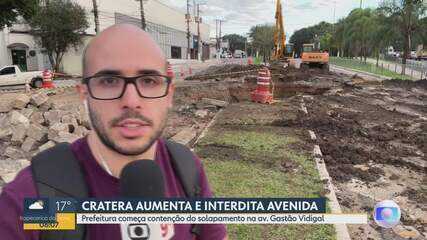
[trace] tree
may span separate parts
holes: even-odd
[[[235,50],[245,50],[245,48],[246,38],[240,35],[236,34],[230,34],[223,36],[224,41],[225,40],[228,40],[230,50],[233,54]]]
[[[372,24],[370,28],[370,32],[368,33],[369,37],[369,41],[372,48],[373,53],[377,60],[376,64],[378,68],[379,62],[380,52],[385,49],[392,44],[392,42],[396,35],[399,34],[392,30],[394,29],[391,22],[381,13],[378,9],[373,12],[373,17]]]
[[[332,36],[332,44],[337,51],[337,56],[341,57],[346,56],[347,56],[345,52],[345,39],[344,35],[345,27],[345,20],[346,19],[342,18],[333,26],[334,30]]]
[[[76,48],[82,44],[82,39],[84,31],[89,27],[84,9],[76,3],[74,3],[68,0],[51,0],[46,6],[42,7],[29,22],[32,29],[31,31],[34,36],[38,38],[38,42],[42,47],[46,49],[51,64],[54,70],[58,72],[60,64],[65,53],[71,47]]]
[[[416,46],[420,44],[427,46],[427,31],[424,29],[427,29],[427,17],[424,17],[424,18],[420,20],[418,31],[415,31],[414,37],[413,40],[413,45]]]
[[[297,54],[300,55],[300,53],[303,47],[303,44],[313,43],[314,42],[314,38],[316,35],[321,39],[323,38],[322,37],[328,33],[332,34],[333,25],[329,23],[325,22],[320,22],[319,24],[305,28],[303,28],[295,32],[291,37],[289,41],[289,42],[294,44],[294,48]],[[329,46],[323,46],[321,43],[321,48],[327,50],[329,50]]]
[[[9,27],[18,20],[18,16],[22,17],[26,20],[30,19],[36,12],[39,5],[39,0],[2,0],[0,3],[0,31],[5,25]]]
[[[272,51],[274,47],[274,26],[267,24],[263,25],[258,25],[251,28],[250,31],[249,36],[253,39],[252,44],[253,48],[254,48],[263,55],[263,60],[265,61],[269,59],[271,55]]]
[[[403,67],[402,68],[402,75],[404,75],[406,66],[406,60],[409,56],[412,49],[411,42],[412,44],[412,38],[415,32],[420,29],[421,23],[420,19],[426,13],[427,7],[423,0],[383,0],[380,6],[380,10],[388,17],[390,21],[394,22],[396,27],[398,27],[400,33],[404,39],[404,47],[403,45],[404,52],[402,60]]]
[[[346,19],[345,30],[344,29],[345,40],[352,48],[353,53],[366,61],[366,59],[371,50],[370,47],[370,34],[373,30],[374,24],[374,20],[373,15],[371,9],[354,9]]]
[[[326,33],[322,36],[320,38],[320,45],[322,49],[326,50],[331,51],[332,47],[333,49],[332,34],[328,32],[329,33]]]

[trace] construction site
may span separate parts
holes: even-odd
[[[257,225],[232,224],[227,226],[229,239],[331,239],[346,240],[427,239],[427,79],[421,79],[401,80],[343,67],[330,62],[328,51],[322,51],[318,41],[303,44],[301,56],[295,59],[292,45],[286,43],[281,2],[277,1],[275,20],[274,45],[270,59],[256,65],[250,57],[236,60],[218,59],[199,63],[191,62],[171,65],[175,89],[174,102],[162,137],[188,146],[201,159],[215,197],[264,198],[327,198],[327,213],[340,214],[366,213],[369,224]],[[76,89],[82,78],[72,76],[53,80],[48,88],[4,87],[0,89],[0,189],[15,178],[19,171],[30,165],[33,156],[62,142],[72,143],[92,130],[89,117]],[[400,223],[392,228],[381,228],[373,219],[374,205],[384,200],[392,200],[399,205],[401,213]]]

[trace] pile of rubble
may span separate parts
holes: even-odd
[[[29,159],[39,152],[49,148],[60,142],[71,142],[85,135],[90,127],[88,117],[83,106],[76,106],[56,103],[42,90],[31,95],[25,94],[19,94],[11,101],[1,101],[0,106],[0,175],[5,183],[12,180],[17,171],[29,164]]]
[[[168,120],[167,125],[163,133],[163,137],[167,139],[171,139],[179,143],[190,146],[194,141],[199,134],[204,130],[207,125],[213,118],[217,114],[220,109],[226,107],[229,103],[224,101],[208,98],[203,98],[199,101],[185,104],[176,105],[171,113]]]

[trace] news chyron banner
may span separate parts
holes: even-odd
[[[338,224],[342,223],[349,224],[367,224],[367,214],[326,214],[326,198],[220,198],[198,199],[125,199],[67,199],[29,198],[24,201],[23,223],[26,230],[72,230],[76,228],[76,224]]]

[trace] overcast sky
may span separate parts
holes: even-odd
[[[223,19],[226,21],[223,25],[222,30],[222,35],[231,33],[246,34],[252,26],[259,24],[270,23],[275,23],[274,19],[276,0],[195,0],[196,2],[207,3],[199,8],[203,11],[201,14],[205,22],[211,25],[211,36],[215,37],[215,19]],[[334,8],[335,10],[335,21],[347,15],[352,9],[360,7],[360,0],[282,0],[282,4],[285,29],[286,33],[290,36],[295,31],[301,28],[313,25],[321,21],[334,22]],[[186,12],[186,0],[158,0]],[[363,7],[377,7],[382,0],[363,0]],[[193,0],[190,0],[190,4],[193,5]]]

